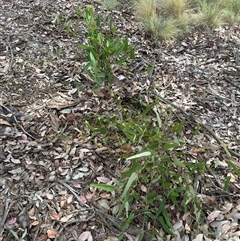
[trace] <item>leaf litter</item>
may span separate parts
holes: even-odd
[[[0,21],[0,99],[0,175],[0,203],[1,207],[0,220],[0,240],[8,240],[12,238],[10,229],[19,233],[27,227],[29,240],[66,240],[72,237],[76,240],[104,240],[116,238],[121,230],[115,230],[119,220],[102,214],[103,219],[93,214],[92,203],[96,204],[104,210],[116,214],[117,197],[106,195],[89,186],[94,182],[107,183],[120,176],[118,153],[128,152],[128,149],[107,145],[98,137],[92,137],[84,122],[86,116],[114,113],[118,108],[103,88],[92,94],[90,81],[82,72],[82,64],[77,61],[79,50],[76,46],[76,40],[64,32],[55,22],[54,12],[73,19],[76,7],[93,4],[100,14],[107,15],[99,1],[45,1],[19,2],[0,1],[1,16]],[[180,43],[160,43],[148,38],[140,29],[127,2],[122,1],[115,11],[113,21],[123,36],[128,36],[136,51],[136,57],[129,73],[119,69],[115,73],[119,81],[112,87],[113,93],[127,101],[141,94],[146,101],[153,97],[146,93],[153,81],[160,95],[192,114],[197,120],[213,129],[217,137],[225,142],[228,148],[239,153],[240,137],[240,116],[239,101],[240,95],[239,68],[235,61],[236,52],[240,46],[240,31],[238,27],[218,29],[212,34],[195,32]],[[207,207],[208,216],[206,222],[199,227],[193,240],[239,240],[239,177],[233,173],[229,173],[228,161],[230,160],[239,167],[239,156],[230,157],[223,152],[210,133],[189,138],[191,147],[189,154],[217,167],[215,172],[204,178],[203,190],[199,196]],[[175,240],[192,240],[187,234],[195,229],[191,225],[191,217],[177,213],[172,220],[175,230]],[[222,193],[218,191],[227,175],[231,175],[230,188],[226,198],[221,197]],[[135,232],[125,234],[128,240],[137,240]],[[216,238],[207,235],[210,226],[216,233]],[[145,70],[151,66],[155,66],[151,76]],[[60,50],[62,58],[56,55]],[[167,107],[161,102],[162,109]],[[76,89],[76,82],[81,87]],[[171,239],[167,235],[164,240]],[[66,223],[63,227],[59,222]]]

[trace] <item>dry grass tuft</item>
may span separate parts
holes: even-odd
[[[156,15],[157,5],[157,4],[156,0],[138,0],[134,2],[135,13],[137,18],[144,21],[147,19],[151,18],[152,16]]]
[[[240,0],[135,0],[134,5],[137,19],[139,19],[143,27],[157,37],[161,39],[175,39],[189,32],[192,27],[207,29],[213,29],[226,23],[233,24],[240,22]]]
[[[209,2],[205,0],[201,0],[199,4],[199,10],[198,14],[196,14],[194,18],[196,26],[205,28],[209,29],[213,29],[222,25],[223,23],[224,25],[224,17],[223,19],[224,14],[223,9],[222,11],[221,5],[213,2]]]
[[[187,9],[188,9],[189,5],[189,1],[187,0],[158,0],[158,4],[161,14],[165,16],[178,17],[183,14],[184,14]]]
[[[168,18],[166,19],[160,19],[159,24],[159,28],[157,36],[161,39],[166,40],[173,40],[177,38],[181,32],[176,23],[176,20],[173,18]]]

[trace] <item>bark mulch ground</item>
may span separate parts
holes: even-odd
[[[18,0],[12,1],[0,0],[0,221],[0,240],[9,241],[14,239],[10,229],[20,236],[27,230],[26,240],[111,240],[116,240],[120,232],[119,220],[108,214],[118,201],[106,193],[100,193],[89,185],[94,181],[106,182],[119,177],[119,154],[125,150],[111,146],[104,146],[98,138],[89,134],[85,124],[85,117],[100,114],[110,114],[116,112],[118,107],[103,89],[96,93],[91,92],[93,84],[82,71],[82,63],[79,57],[82,53],[77,45],[78,39],[74,39],[56,21],[56,13],[73,21],[76,8],[94,5],[96,11],[104,16],[110,13],[120,35],[128,37],[135,50],[136,58],[128,66],[131,71],[118,70],[115,74],[123,79],[120,84],[112,87],[112,91],[121,98],[153,98],[157,96],[151,90],[153,84],[161,97],[161,106],[169,106],[182,115],[181,109],[188,113],[190,117],[202,123],[205,133],[195,143],[206,151],[201,157],[208,163],[219,165],[219,172],[211,175],[208,192],[217,193],[217,182],[225,180],[227,174],[231,176],[231,192],[209,203],[209,210],[216,211],[222,215],[213,225],[217,231],[216,237],[206,236],[210,240],[239,240],[240,235],[239,176],[231,172],[226,162],[230,160],[239,168],[240,151],[240,27],[224,27],[211,33],[196,31],[176,42],[162,42],[154,40],[139,27],[129,1],[123,1],[113,12],[107,12],[98,1],[57,0],[25,1]],[[141,231],[139,227],[130,227],[126,234],[126,240],[137,240],[133,238]],[[187,240],[188,235],[186,226],[176,236],[174,240]],[[230,150],[231,158],[220,146],[222,140]],[[197,240],[203,240],[199,229],[196,233]],[[154,65],[153,73],[149,74],[146,69]],[[97,211],[96,206],[106,209],[106,212]],[[203,226],[211,223],[211,218]],[[145,235],[144,240],[152,238]],[[181,108],[176,110],[173,105]]]

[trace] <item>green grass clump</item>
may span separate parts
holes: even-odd
[[[185,12],[188,8],[189,2],[188,0],[159,0],[158,3],[159,8],[161,13],[161,15],[163,15],[167,17],[171,16],[174,17],[178,17],[185,13]]]
[[[186,10],[188,5],[187,0],[171,0],[167,1],[161,0],[136,0],[134,5],[137,18],[139,19],[143,27],[148,31],[153,34],[154,37],[164,40],[175,39],[182,35],[188,31]],[[177,20],[181,20],[180,22]]]
[[[157,7],[157,0],[139,0],[134,2],[135,13],[137,18],[141,21],[145,21],[150,18],[156,15]]]
[[[238,0],[222,0],[223,3],[225,7],[224,10],[223,17],[226,23],[233,25],[239,23],[240,21],[240,1]]]
[[[155,14],[151,16],[144,22],[145,29],[151,33],[156,37],[162,39],[176,39],[176,38],[178,35],[180,30],[177,25],[174,19],[172,18],[165,19],[161,19]]]
[[[117,0],[101,0],[101,4],[108,10],[112,10],[116,8],[118,5],[119,4]]]
[[[171,18],[166,18],[168,19],[159,19],[159,27],[157,35],[160,39],[165,39],[172,40],[176,39],[179,35],[180,29],[176,23],[175,19]]]
[[[189,32],[193,27],[203,29],[211,29],[228,24],[237,24],[240,20],[240,0],[166,0],[135,0],[134,5],[136,16],[139,20],[141,24],[146,30],[151,32],[157,38],[165,40],[178,38]]]
[[[224,23],[223,18],[223,11],[221,5],[213,2],[210,2],[210,4],[207,0],[203,0],[199,2],[199,12],[196,14],[195,19],[195,25],[199,27],[202,27],[208,29],[213,29],[220,26]]]

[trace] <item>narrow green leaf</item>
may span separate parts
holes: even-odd
[[[200,126],[198,122],[197,124],[194,131],[194,135],[195,135],[199,134],[200,128]]]
[[[145,214],[153,220],[155,220],[155,215],[153,213],[149,212],[145,212]]]
[[[178,159],[175,159],[173,160],[176,165],[183,168],[186,168],[186,165]]]
[[[85,50],[90,50],[91,48],[87,45],[79,43],[78,42],[78,46]]]
[[[127,158],[126,160],[136,159],[139,158],[149,156],[151,155],[151,152],[147,151],[145,152],[143,152],[135,155]]]
[[[132,184],[137,178],[137,174],[135,172],[133,173],[132,173],[129,179],[123,192],[121,198],[122,199],[125,197],[130,188]]]
[[[153,108],[153,110],[155,113],[157,118],[158,126],[161,130],[162,127],[162,123],[159,113],[156,109],[157,108]]]
[[[221,145],[228,156],[231,157],[231,154],[228,149],[226,145],[224,145],[226,144],[222,142]]]
[[[22,235],[22,239],[24,239],[26,237],[27,233],[27,229],[25,229],[23,234]]]
[[[144,237],[144,232],[142,231],[138,236],[138,237],[137,241],[142,241]]]
[[[125,237],[125,233],[121,233],[119,237],[118,236],[118,241],[122,241]]]
[[[154,66],[150,66],[146,69],[147,73],[152,73],[152,72],[154,68]]]
[[[165,221],[163,217],[161,215],[158,219],[158,220],[160,223],[162,227],[167,233],[172,235],[172,233],[168,226],[167,226]]]
[[[148,114],[150,110],[151,111],[153,108],[153,107],[157,105],[157,102],[152,102],[154,103],[149,104],[146,108],[142,113],[143,116],[144,114],[144,116]]]
[[[61,23],[61,19],[59,15],[60,14],[56,14],[56,19],[57,23]]]
[[[119,65],[123,65],[121,64],[125,63],[128,58],[128,56],[124,56],[118,60],[117,63]]]
[[[182,120],[181,122],[173,126],[172,128],[176,133],[180,133],[182,130],[185,123],[185,120]]]
[[[174,143],[167,143],[165,144],[164,145],[164,149],[167,150],[174,148],[178,148],[180,146],[178,144]]]
[[[97,69],[96,64],[96,60],[92,52],[90,52],[89,55],[90,61],[93,68],[96,73],[96,67]]]
[[[112,192],[114,189],[115,188],[111,185],[104,184],[92,183],[90,186],[97,188],[101,190],[108,191],[108,192]]]
[[[130,49],[130,58],[133,59],[134,59],[135,55],[134,50],[131,46]]]
[[[234,173],[240,175],[240,171],[239,167],[236,166],[233,162],[229,161],[227,162],[230,167],[232,168]]]
[[[114,53],[117,57],[118,56],[123,53],[124,45],[123,44],[119,44],[119,46],[115,46],[116,49]]]
[[[229,176],[228,175],[224,183],[224,191],[227,191],[229,183],[230,183],[231,177]]]
[[[12,230],[10,230],[10,231],[14,237],[18,240],[19,240],[19,238],[17,234],[17,233]]]
[[[124,209],[124,203],[122,203],[119,209],[117,214],[117,218],[119,218],[121,215]]]
[[[132,165],[134,166],[132,167],[128,170],[122,175],[121,180],[125,180],[123,179],[128,178],[133,174],[131,173],[137,172],[143,168],[145,166],[138,164],[134,164],[136,165]]]
[[[162,213],[167,225],[168,225],[170,231],[173,227],[168,214],[166,210],[162,210],[164,211]]]
[[[96,24],[98,28],[99,28],[101,24],[101,20],[99,15],[98,15],[96,20]]]
[[[165,207],[165,202],[166,201],[162,200],[160,205],[159,208],[158,208],[156,213],[155,214],[155,219],[157,219],[164,209]]]
[[[124,45],[124,51],[127,51],[128,49],[128,45],[129,47],[128,42],[128,38],[125,38],[124,43],[123,41]]]
[[[77,15],[82,15],[83,13],[83,11],[79,8],[77,8],[76,11]]]
[[[125,201],[124,205],[125,209],[126,216],[128,219],[128,215],[130,206],[128,201]]]

